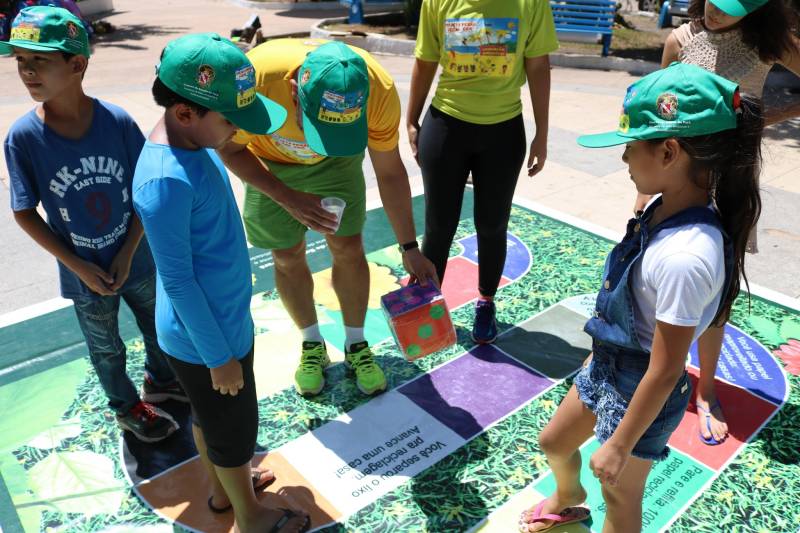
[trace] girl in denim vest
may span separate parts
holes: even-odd
[[[586,323],[585,330],[593,339],[593,351],[551,421],[540,435],[540,443],[558,483],[555,493],[521,514],[519,524],[522,532],[543,531],[562,524],[588,519],[590,511],[582,505],[587,495],[579,480],[581,459],[578,449],[593,434],[602,445],[590,458],[590,470],[600,481],[607,508],[603,532],[626,532],[641,530],[644,487],[653,462],[668,457],[667,441],[682,419],[689,402],[691,383],[684,367],[690,345],[710,325],[727,321],[744,273],[744,255],[749,232],[759,216],[761,204],[757,184],[763,121],[757,105],[740,98],[737,84],[696,66],[677,63],[640,79],[628,89],[617,132],[582,136],[578,143],[589,148],[626,144],[623,158],[639,193],[661,195],[638,217],[629,221],[625,237],[608,255],[593,317]]]

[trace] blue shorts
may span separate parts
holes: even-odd
[[[575,385],[580,399],[597,417],[595,432],[597,439],[602,443],[609,439],[616,429],[625,413],[636,389],[643,378],[649,363],[649,357],[645,354],[633,356],[610,347],[595,343],[592,361],[580,371],[575,379]],[[691,385],[688,374],[684,371],[658,415],[633,448],[632,455],[642,459],[659,461],[665,459],[670,452],[666,442],[681,422],[689,402]]]

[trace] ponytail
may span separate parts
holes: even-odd
[[[719,314],[715,318],[715,325],[722,325],[730,316],[732,305],[739,293],[742,278],[749,291],[749,285],[744,266],[748,239],[761,213],[761,202],[758,179],[761,167],[761,142],[764,123],[759,102],[742,97],[737,128],[705,136],[675,138],[692,159],[690,171],[694,177],[707,175],[711,199],[719,214],[723,227],[733,246],[733,268],[730,287],[721,303]]]

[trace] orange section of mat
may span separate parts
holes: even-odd
[[[209,494],[207,474],[199,459],[195,458],[139,486],[138,491],[141,498],[157,512],[165,518],[179,523],[194,530],[210,533],[227,533],[233,530],[233,511],[222,514],[211,513],[207,505]],[[256,456],[254,463],[257,467],[272,470],[276,476],[276,481],[267,488],[258,493],[259,500],[271,507],[285,507],[302,510],[310,514],[314,528],[336,521],[342,516],[331,504],[312,488],[306,479],[289,464],[281,454],[274,452],[266,456]]]

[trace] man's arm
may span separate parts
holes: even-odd
[[[394,231],[398,243],[403,244],[416,240],[416,233],[411,202],[411,192],[407,172],[400,155],[398,147],[385,151],[380,151],[370,148],[369,152],[372,163],[376,173],[379,191],[383,205]],[[403,253],[404,265],[407,271],[423,285],[430,281],[438,285],[438,280],[433,264],[421,254],[420,249],[416,248]]]
[[[536,127],[536,133],[530,147],[530,153],[527,165],[529,176],[533,176],[543,169],[547,156],[547,150],[549,119],[549,107],[551,84],[550,64],[548,55],[525,58],[525,66]]]
[[[100,267],[77,256],[63,241],[60,237],[53,232],[35,209],[27,209],[14,212],[15,221],[37,244],[54,256],[64,265],[73,272],[94,292],[101,295],[109,296],[114,294],[114,290],[110,289],[115,280]]]
[[[321,207],[321,196],[294,190],[287,186],[270,171],[257,156],[250,151],[246,145],[230,142],[217,151],[226,166],[242,180],[258,189],[288,211],[293,217],[306,226],[321,233],[332,233],[336,225],[336,216]]]

